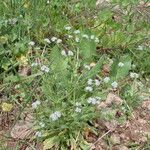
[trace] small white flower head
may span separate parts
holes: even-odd
[[[32,103],[32,108],[35,109],[42,103],[38,100]]]
[[[41,128],[45,127],[45,123],[41,122],[39,123],[40,127],[43,127]]]
[[[102,80],[106,83],[108,83],[110,80],[110,78],[108,77],[106,77]]]
[[[48,73],[49,72],[49,68],[47,66],[43,65],[42,67],[41,65],[41,71]]]
[[[36,137],[41,137],[42,135],[43,134],[39,131],[38,130],[35,134]]]
[[[85,91],[88,92],[92,92],[93,90],[93,88],[89,86],[87,86],[86,88],[85,86]]]
[[[51,1],[47,0],[47,4],[51,3],[49,2]]]
[[[67,54],[65,50],[62,50],[61,53],[62,56],[67,56]]]
[[[68,35],[68,38],[73,38],[73,36],[72,35]]]
[[[35,42],[33,41],[31,41],[27,44],[30,46],[34,46],[35,44]]]
[[[101,97],[97,96],[96,95],[95,99],[100,100],[101,100]]]
[[[45,38],[44,41],[45,42],[49,44],[52,42],[47,38]]]
[[[46,66],[44,64],[41,68],[42,71],[45,71]]]
[[[92,41],[95,37],[94,35],[91,35],[90,39],[91,38]]]
[[[77,107],[76,106],[75,112],[80,113],[82,111],[81,108]]]
[[[77,43],[81,40],[77,37],[76,36],[75,40]]]
[[[123,67],[124,65],[124,63],[120,62],[118,64],[119,67]]]
[[[68,52],[68,56],[73,56],[74,55],[72,51],[69,50]]]
[[[82,37],[88,39],[89,39],[89,36],[87,34],[83,34]]]
[[[97,79],[95,79],[95,85],[98,86],[102,83]]]
[[[16,84],[18,85],[15,85],[15,89],[19,89],[20,88],[20,84]]]
[[[94,105],[98,102],[97,101],[95,98],[89,97],[91,98],[88,98],[87,102],[90,104]]]
[[[14,25],[17,23],[18,19],[16,18],[11,18],[13,19],[8,19],[9,24]]]
[[[57,120],[61,117],[61,113],[58,111],[54,112],[54,113],[50,115],[50,119],[52,119],[52,121],[56,121]]]
[[[80,34],[80,30],[76,30],[75,29],[74,34]]]
[[[88,85],[92,85],[93,84],[93,80],[92,79],[88,79],[87,83]]]
[[[35,62],[31,64],[31,67],[38,66],[38,64],[39,63]]]
[[[98,43],[99,43],[99,39],[97,38],[95,38],[95,42]]]
[[[49,68],[47,66],[45,69],[46,74],[47,73],[49,72]]]
[[[62,43],[62,40],[61,39],[57,39],[56,43],[58,44]]]
[[[58,39],[56,37],[52,37],[51,40],[53,42],[54,42]]]
[[[130,73],[130,77],[133,78],[138,78],[139,76],[139,74],[131,72]]]
[[[80,108],[81,104],[80,102],[76,102],[75,104],[78,108],[79,106]]]
[[[89,65],[84,64],[84,68],[88,70],[90,70],[91,69]]]
[[[118,87],[118,83],[115,81],[110,85],[114,88],[117,88]]]
[[[69,31],[70,29],[71,31],[71,26],[65,26],[65,30]]]
[[[141,51],[144,49],[143,46],[138,46],[138,48],[137,49]]]

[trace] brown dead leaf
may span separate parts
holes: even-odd
[[[31,134],[33,133],[32,126],[33,124],[32,123],[24,122],[20,122],[18,123],[12,128],[11,132],[11,136],[16,139],[28,139]]]
[[[102,66],[102,72],[104,76],[107,76],[109,74],[110,70],[110,65],[108,64],[106,64]]]
[[[19,72],[18,70],[19,75],[24,76],[28,76],[30,73],[30,68],[27,66],[19,66]]]

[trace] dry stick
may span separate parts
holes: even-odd
[[[98,139],[97,141],[92,144],[91,148],[99,141],[105,136],[111,132],[113,130],[110,130],[108,131],[99,138]]]

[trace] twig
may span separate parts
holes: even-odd
[[[98,139],[98,140],[94,142],[91,146],[91,148],[98,142],[105,136],[111,132],[113,130],[110,130],[108,131],[99,138]]]

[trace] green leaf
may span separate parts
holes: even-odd
[[[56,144],[58,139],[56,138],[58,137],[54,137],[47,139],[43,142],[43,147],[44,145],[43,150],[47,150],[51,148]]]
[[[119,59],[120,58],[116,58],[116,59],[113,64],[111,70],[110,74],[111,78],[115,78],[116,80],[121,79],[123,79],[127,74],[128,76],[129,71],[131,68],[131,62],[132,62],[131,58],[127,55],[124,56]],[[125,65],[123,67],[119,67],[118,64],[120,62],[121,62]]]
[[[94,42],[95,41],[88,41],[84,39],[84,40],[81,41],[80,46],[80,53],[83,58],[83,60],[87,62],[92,60],[92,58],[95,54],[96,56],[96,46]]]
[[[88,73],[87,78],[92,78],[93,77],[99,72],[104,61],[104,57],[101,57],[97,63]]]
[[[55,71],[55,72],[59,72],[64,73],[67,71],[66,68],[67,70],[68,60],[64,58],[61,54],[59,49],[57,48],[59,47],[54,47],[51,52],[50,58],[51,64],[51,69]]]

